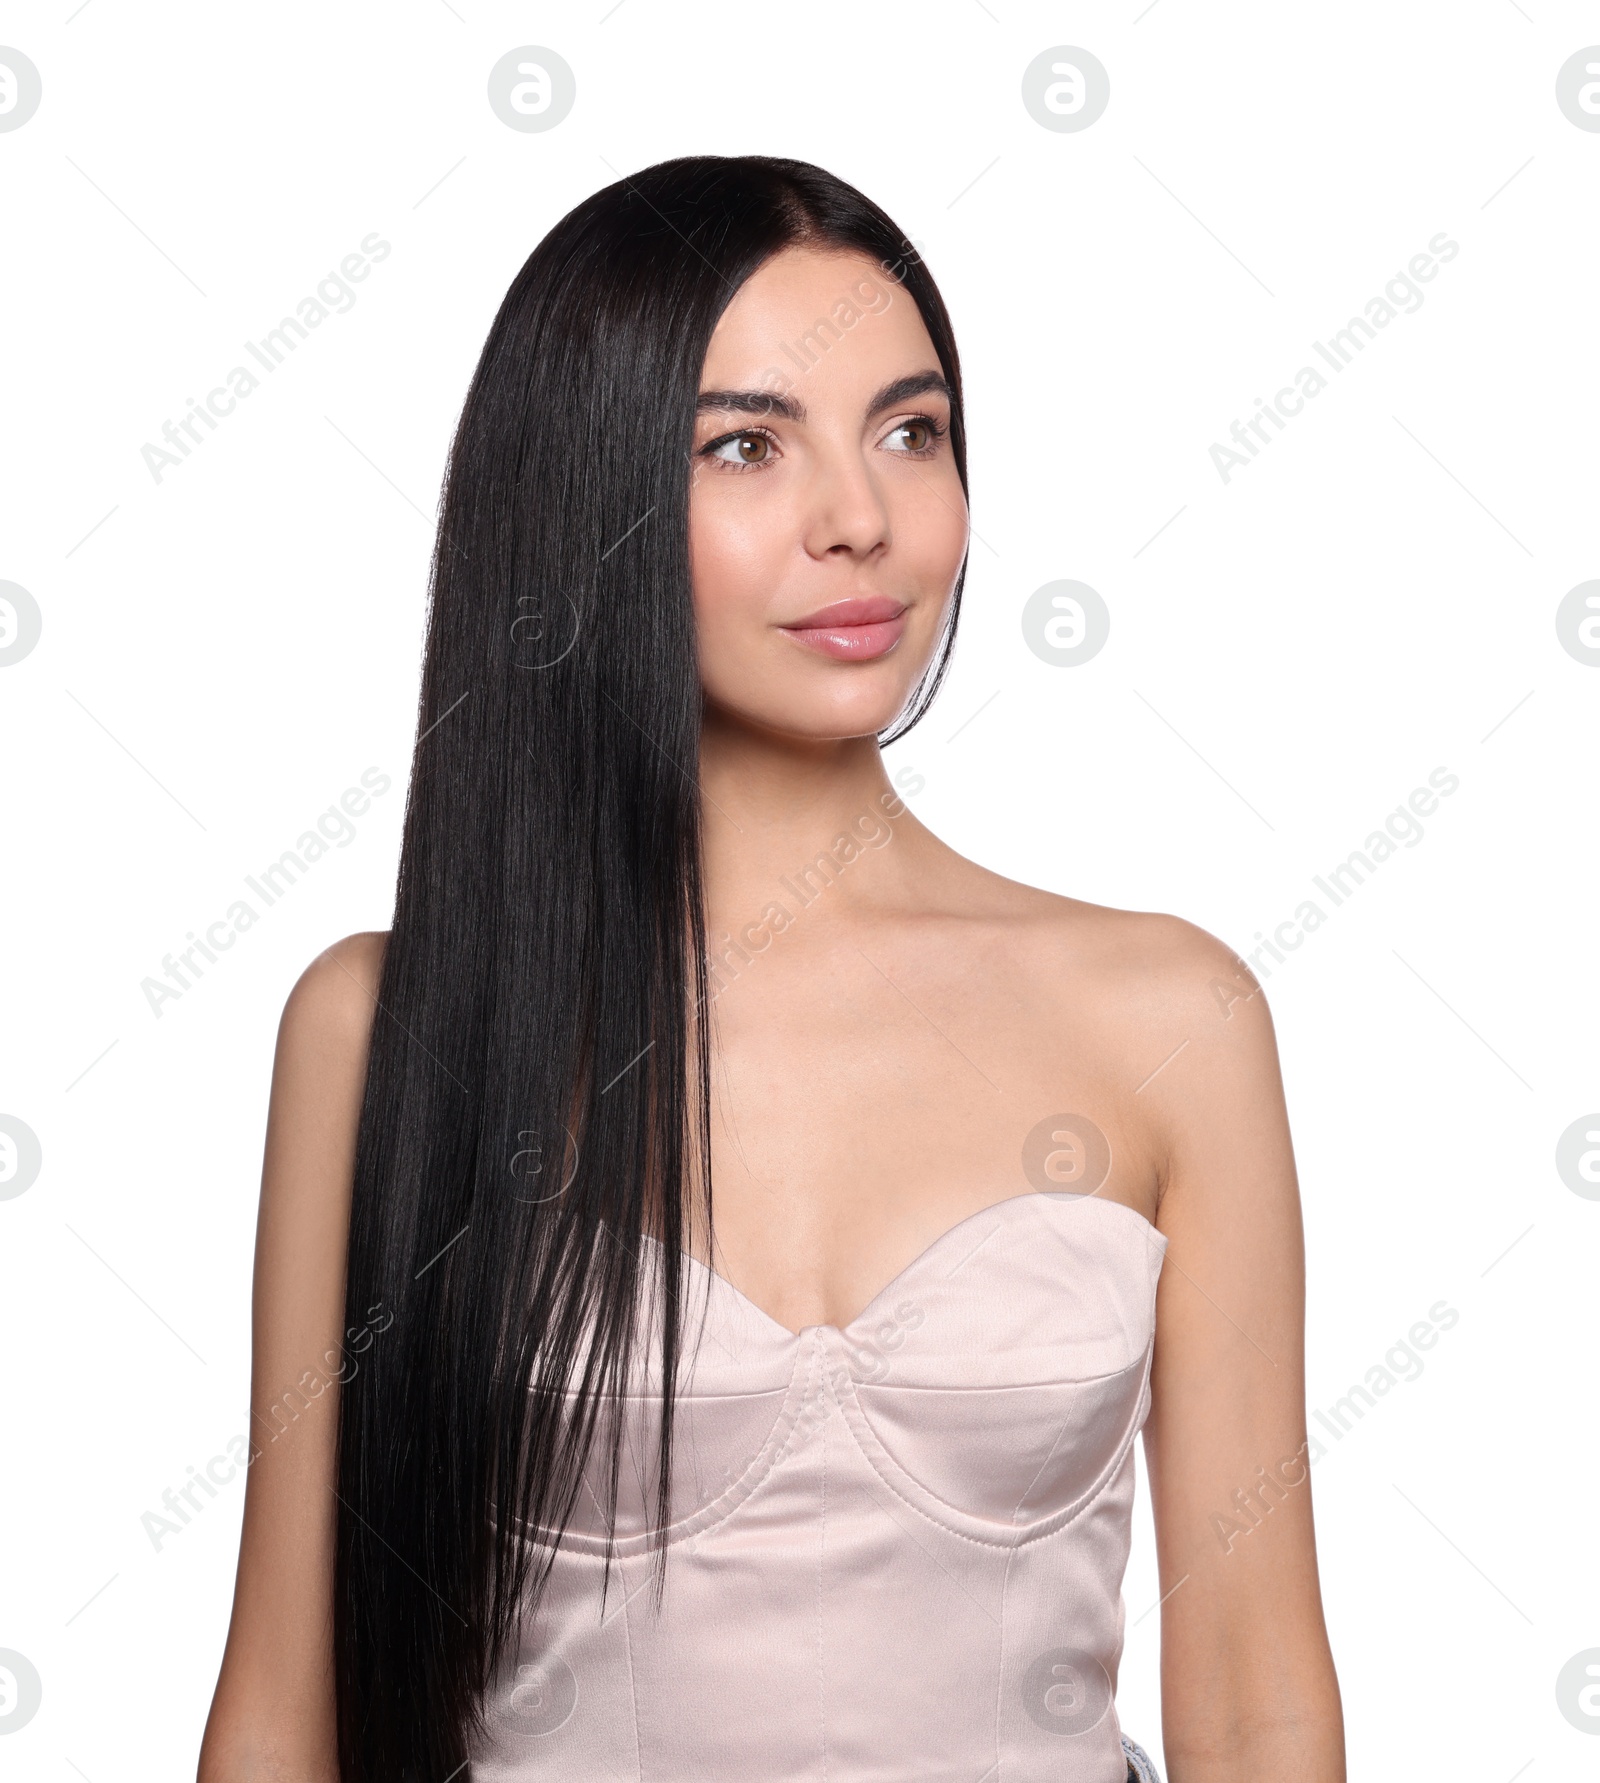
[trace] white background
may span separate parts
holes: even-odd
[[[1556,70],[1600,35],[1600,4],[1553,0],[1342,4],[973,0],[799,8],[417,1],[292,10],[62,1],[0,8],[0,35],[42,71],[39,112],[0,141],[5,363],[0,576],[28,589],[44,615],[39,647],[0,675],[7,897],[1,1108],[40,1137],[39,1179],[0,1207],[0,1311],[7,1463],[0,1477],[0,1642],[38,1667],[44,1706],[0,1747],[8,1777],[111,1783],[191,1774],[229,1612],[243,1475],[157,1550],[140,1519],[245,1430],[252,1233],[275,1021],[294,978],[329,941],[388,922],[413,725],[430,525],[451,428],[492,312],[535,241],[588,192],[670,154],[761,151],[811,158],[870,193],[924,249],[953,314],[967,378],[975,542],[956,661],[935,710],[890,756],[921,779],[915,810],[959,850],[1011,876],[1102,903],[1179,912],[1247,953],[1439,766],[1461,786],[1284,964],[1265,959],[1300,1162],[1309,1254],[1308,1408],[1330,1408],[1442,1299],[1460,1316],[1409,1378],[1327,1448],[1312,1474],[1323,1581],[1356,1778],[1593,1776],[1600,1749],[1557,1710],[1557,1672],[1600,1638],[1594,1522],[1594,1281],[1600,1208],[1557,1174],[1557,1138],[1600,1105],[1593,1017],[1596,739],[1600,676],[1557,642],[1557,602],[1600,570],[1596,535],[1595,215],[1600,143],[1556,106]],[[158,484],[139,454],[373,230],[393,246],[357,294]],[[1442,230],[1461,251],[1345,372],[1226,484],[1208,453]],[[139,988],[373,766],[394,785],[198,984],[155,1017]],[[1160,1761],[1157,1591],[1142,1479],[1118,1712]],[[577,104],[549,133],[511,131],[486,103],[490,65],[525,43],[555,48],[577,73]],[[1038,661],[1018,623],[1027,595],[1058,577],[1091,583],[1112,613],[1106,649],[1077,669]],[[1046,131],[1020,102],[1022,70],[1052,45],[1083,45],[1110,70],[1110,106],[1082,132]]]

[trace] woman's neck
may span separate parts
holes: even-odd
[[[710,929],[730,930],[759,918],[769,904],[811,903],[822,889],[837,885],[847,896],[827,901],[841,908],[898,899],[945,849],[912,815],[893,789],[875,737],[813,740],[771,732],[710,710],[703,724],[700,753],[706,898]]]

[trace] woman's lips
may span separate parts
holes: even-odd
[[[837,660],[868,660],[888,654],[898,643],[905,630],[905,605],[888,597],[851,598],[832,604],[781,628],[806,647]]]

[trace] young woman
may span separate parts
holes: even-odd
[[[1180,918],[1099,907],[1000,878],[944,846],[895,795],[879,750],[920,718],[940,681],[958,616],[969,532],[959,358],[932,278],[881,209],[814,165],[760,157],[688,157],[617,182],[563,218],[525,263],[492,327],[454,439],[435,557],[426,662],[393,928],[332,946],[295,985],[281,1026],[268,1127],[255,1290],[254,1455],[232,1625],[200,1763],[201,1783],[647,1778],[669,1783],[1152,1778],[1115,1712],[1137,1432],[1143,1428],[1160,1552],[1163,1734],[1170,1783],[1343,1780],[1340,1702],[1318,1597],[1303,1400],[1302,1224],[1271,1022],[1258,985],[1226,946]]]

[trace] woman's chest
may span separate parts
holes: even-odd
[[[846,1324],[898,1270],[942,1232],[1002,1198],[1028,1190],[1094,1193],[1155,1219],[1155,1152],[1136,1100],[1137,1081],[1109,1027],[1061,992],[1051,973],[985,954],[835,947],[762,960],[716,1000],[711,1142],[717,1266],[772,1317],[795,1330],[807,1324]]]

